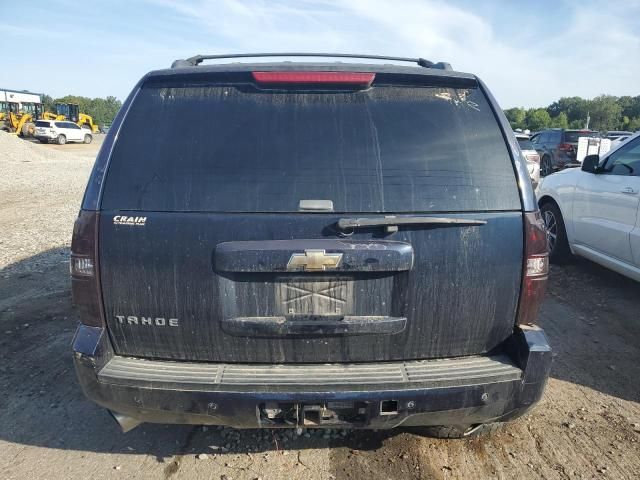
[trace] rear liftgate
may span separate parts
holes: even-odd
[[[511,163],[496,121],[474,79],[458,79],[451,87],[441,87],[439,78],[411,79],[369,72],[253,71],[237,87],[215,83],[197,88],[167,80],[143,87],[127,116],[132,127],[123,129],[113,153],[103,198],[100,225],[101,278],[106,320],[116,355],[172,361],[285,365],[332,364],[417,360],[482,355],[497,349],[512,333],[522,270],[522,214],[517,188],[509,168],[503,178],[483,173],[495,167],[468,172],[467,153],[478,148],[499,167]],[[129,162],[142,142],[134,122],[155,108],[166,112],[163,118],[188,115],[194,124],[207,124],[217,135],[203,135],[193,129],[180,129],[180,143],[158,135],[145,140],[154,150],[144,165]],[[121,224],[122,216],[144,217],[144,224]],[[314,404],[315,411],[340,409]],[[494,139],[476,146],[476,137]],[[440,166],[445,159],[451,169],[443,173]],[[141,194],[139,187],[145,183],[151,189]],[[166,102],[167,88],[171,89],[172,102]],[[467,102],[463,108],[451,98]]]

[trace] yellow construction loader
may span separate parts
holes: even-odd
[[[0,129],[4,130],[3,124],[8,117],[10,112],[12,111],[16,113],[20,113],[18,109],[19,104],[15,102],[0,101]]]
[[[57,118],[46,118],[50,120],[66,120],[74,122],[80,127],[90,129],[93,133],[97,133],[99,130],[98,124],[94,122],[92,117],[79,111],[79,105],[70,103],[57,103],[56,108]]]
[[[42,120],[47,120],[62,121],[65,119],[64,115],[58,115],[54,113],[45,111],[42,116]]]
[[[41,108],[39,104],[35,104],[34,114],[28,113],[23,113],[18,110],[17,103],[8,103],[6,111],[0,124],[0,130],[10,133],[25,137],[34,136],[35,132],[35,122],[40,115]]]

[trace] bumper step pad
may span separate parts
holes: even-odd
[[[183,390],[197,390],[201,391],[226,389],[230,387],[241,388],[288,387],[304,387],[307,391],[310,387],[331,388],[331,390],[349,389],[358,386],[380,385],[387,389],[392,386],[402,389],[452,387],[520,380],[523,372],[505,355],[496,355],[400,362],[392,362],[361,364],[319,364],[275,365],[215,364],[149,360],[115,356],[98,372],[99,382],[115,384],[155,387],[179,387]]]

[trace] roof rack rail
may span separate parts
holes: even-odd
[[[435,63],[423,58],[413,58],[375,55],[367,55],[339,53],[305,53],[295,52],[291,53],[247,53],[233,54],[211,55],[197,55],[184,59],[175,60],[170,67],[175,68],[197,66],[205,60],[211,60],[237,58],[277,57],[316,57],[339,58],[352,58],[363,59],[386,60],[414,63],[425,68],[431,68],[445,70],[452,70],[451,64],[444,62]]]

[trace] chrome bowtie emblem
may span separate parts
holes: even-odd
[[[343,254],[341,253],[331,253],[327,254],[325,250],[315,249],[307,249],[302,253],[295,253],[291,255],[287,265],[287,270],[294,271],[302,270],[307,271],[323,271],[337,268],[342,260]]]

